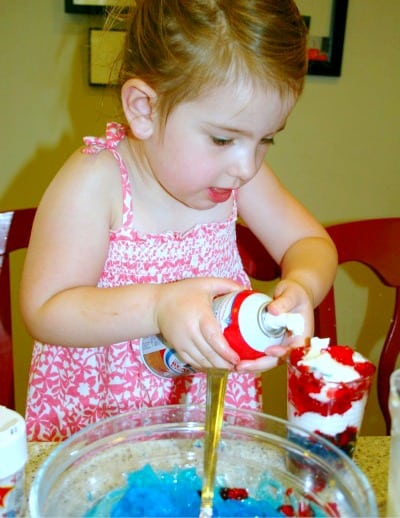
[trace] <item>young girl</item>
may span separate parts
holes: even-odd
[[[241,264],[235,240],[235,223],[238,213],[282,267],[282,276],[268,310],[276,314],[289,311],[302,313],[306,322],[305,337],[313,334],[313,307],[321,301],[332,283],[336,267],[336,250],[322,227],[283,186],[263,160],[277,133],[282,130],[301,92],[306,72],[306,30],[293,0],[190,0],[138,0],[130,14],[120,77],[125,125],[109,123],[104,138],[85,137],[85,146],[73,154],[50,184],[39,206],[24,269],[21,304],[26,326],[36,340],[30,374],[26,420],[30,440],[61,440],[98,419],[143,406],[205,401],[205,373],[165,380],[154,375],[141,363],[140,338],[161,333],[183,360],[201,372],[212,366],[231,370],[225,403],[243,408],[260,409],[261,383],[256,373],[276,366],[285,350],[274,346],[259,360],[241,361],[225,340],[210,307],[214,296],[251,286]]]

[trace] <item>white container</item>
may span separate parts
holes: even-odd
[[[400,517],[400,368],[391,374],[390,381],[390,388],[389,405],[391,416],[391,435],[390,458],[388,484],[387,517]]]
[[[22,513],[25,501],[24,493],[25,479],[25,475],[24,468],[28,458],[25,421],[18,413],[3,406],[0,406],[0,517],[16,516]]]

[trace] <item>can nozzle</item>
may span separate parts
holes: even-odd
[[[267,311],[263,311],[260,321],[261,326],[265,333],[270,336],[279,336],[284,334],[287,330],[291,331],[295,335],[301,335],[304,331],[304,317],[298,313],[284,313],[277,315],[272,314]]]

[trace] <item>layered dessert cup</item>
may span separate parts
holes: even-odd
[[[292,350],[288,362],[288,420],[299,427],[323,436],[350,456],[353,455],[357,437],[362,423],[365,407],[375,371],[375,366],[358,352],[347,346],[335,345],[329,345],[329,339],[312,338],[310,345]]]

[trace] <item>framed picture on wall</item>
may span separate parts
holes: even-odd
[[[340,76],[342,61],[348,4],[348,0],[295,0],[305,20],[309,33],[309,46],[308,55],[309,61],[308,74],[313,75]]]
[[[103,14],[106,8],[117,4],[120,5],[129,5],[130,0],[126,0],[122,2],[119,0],[65,0],[65,12],[70,13],[93,14]]]
[[[296,0],[297,4],[309,31],[308,48],[309,63],[308,68],[308,74],[324,76],[340,76],[341,72],[348,4],[348,0]],[[105,12],[105,8],[116,4],[128,6],[132,0],[65,0],[65,11],[71,13],[101,14]],[[116,51],[116,44],[117,38],[115,34],[110,39],[110,48],[107,47],[107,43],[103,43],[103,51],[108,55]],[[90,84],[104,84],[96,80]],[[92,50],[95,55],[96,44],[94,44]]]

